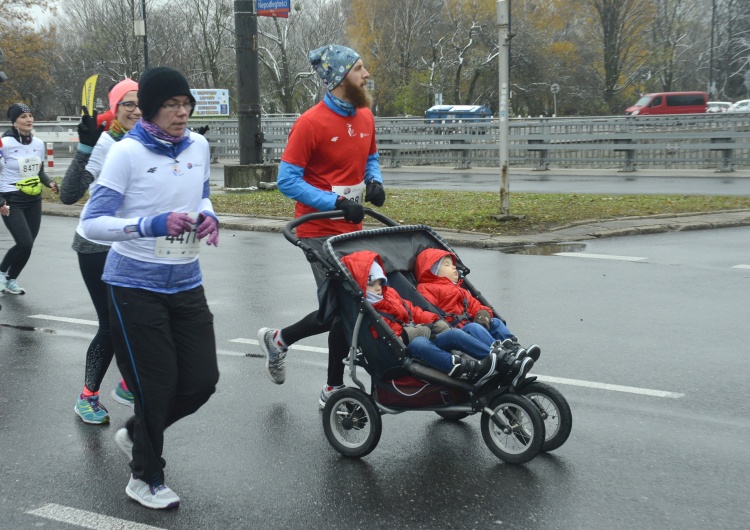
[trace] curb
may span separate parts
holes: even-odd
[[[645,217],[633,217],[616,219],[583,221],[563,226],[547,232],[515,236],[494,236],[484,233],[466,232],[448,229],[435,229],[450,245],[467,247],[492,249],[547,245],[604,238],[619,237],[674,232],[750,226],[750,209],[715,212],[690,213],[669,215],[663,214]],[[217,212],[220,219],[220,227],[225,229],[264,232],[281,232],[289,219],[283,218],[265,218],[239,214],[224,214]],[[43,214],[64,217],[79,217],[82,205],[66,205],[43,202]],[[381,226],[376,224],[365,224],[365,228],[375,228]]]

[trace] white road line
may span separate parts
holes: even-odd
[[[677,399],[685,396],[680,393],[642,388],[593,382],[548,376],[538,375],[538,380],[546,382],[563,384],[584,387],[606,390],[629,393],[658,397]]]
[[[99,325],[98,321],[79,319],[40,314],[38,315],[30,315],[29,318],[33,318],[49,320],[58,321],[77,324],[81,324],[95,326]]]
[[[308,346],[297,345],[293,345],[288,349],[293,350],[306,351],[320,353],[328,353],[328,348],[324,348]],[[254,339],[238,338],[229,340],[231,342],[246,344],[257,345],[259,344],[258,340]]]
[[[675,399],[685,396],[681,393],[610,384],[538,375],[539,380],[555,383],[606,390]],[[98,322],[64,317],[59,317],[47,315],[31,315],[30,318],[35,318],[90,325],[98,325]],[[328,348],[298,345],[291,345],[290,350],[305,351],[319,353],[328,353]],[[257,339],[236,338],[228,341],[235,343],[255,345],[259,344]],[[244,357],[246,353],[238,352],[230,350],[218,350],[217,353],[221,355]],[[575,255],[579,253],[560,253],[556,255]],[[737,268],[750,268],[750,264],[745,266],[737,266]],[[631,260],[639,260],[648,258],[628,258]]]
[[[638,394],[656,397],[669,398],[677,399],[683,397],[685,394],[679,393],[650,389],[603,383],[591,382],[587,381],[532,374],[537,376],[538,380],[555,383],[613,391]],[[320,353],[328,353],[327,348],[294,345],[289,348],[304,351],[308,351]],[[228,341],[237,343],[258,345],[258,341],[253,339],[238,338]]]
[[[750,269],[750,265],[748,264],[739,264],[741,265],[736,265],[731,268],[744,269]]]
[[[84,528],[99,530],[165,530],[162,528],[134,522],[118,518],[103,515],[93,512],[86,511],[56,504],[48,504],[40,508],[25,512],[28,514]]]
[[[231,350],[217,349],[217,354],[220,355],[233,356],[242,357],[246,357],[247,353],[243,352],[239,352]]]
[[[572,257],[576,257],[592,259],[618,260],[623,261],[641,261],[649,258],[641,257],[623,256],[613,255],[591,254],[576,252],[561,252],[552,254],[556,256]]]

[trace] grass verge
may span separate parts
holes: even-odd
[[[750,209],[750,197],[738,196],[646,195],[533,194],[529,193],[511,193],[510,198],[510,214],[521,218],[508,221],[499,221],[491,217],[501,212],[500,195],[494,192],[462,192],[438,190],[423,190],[388,188],[386,204],[377,210],[403,224],[423,224],[436,228],[444,228],[501,235],[524,235],[543,232],[576,222],[669,214],[678,214],[743,209]],[[294,214],[294,202],[276,190],[251,193],[211,195],[215,211],[227,214],[242,214],[260,217],[291,219]],[[43,188],[44,200],[59,201],[47,188]]]
[[[740,209],[750,209],[750,197],[724,196],[670,196],[555,194],[514,193],[510,195],[510,213],[521,218],[508,221],[498,221],[491,216],[501,213],[500,194],[492,192],[465,192],[388,188],[386,204],[378,210],[403,224],[424,224],[436,228],[445,228],[501,235],[521,235],[541,232],[581,221],[613,219],[634,216],[646,216],[662,214],[678,214]],[[261,217],[293,218],[294,203],[277,191],[252,193],[213,195],[212,201],[217,212],[245,214]]]

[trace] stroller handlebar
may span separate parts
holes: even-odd
[[[339,210],[332,210],[324,212],[315,212],[303,215],[290,221],[284,226],[283,231],[284,237],[291,243],[296,246],[302,246],[299,240],[293,232],[294,229],[300,225],[313,220],[339,218],[343,217],[343,213]],[[387,226],[399,226],[399,223],[391,219],[385,215],[377,211],[364,207],[364,213],[377,220]]]

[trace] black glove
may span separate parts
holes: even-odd
[[[199,135],[205,136],[205,134],[209,129],[210,128],[209,125],[205,125],[201,127],[196,131]]]
[[[95,109],[92,116],[88,115],[88,110],[84,105],[82,108],[83,113],[78,128],[79,141],[80,143],[90,147],[94,147],[105,128],[105,123],[103,123],[97,127],[97,112]]]
[[[383,187],[381,183],[373,180],[366,183],[366,189],[365,200],[371,203],[375,206],[379,207],[383,205],[385,201],[386,195]]]
[[[490,313],[486,310],[478,310],[474,318],[474,322],[482,325],[485,329],[490,330],[491,317]]]
[[[364,209],[362,205],[352,201],[343,197],[339,197],[335,204],[335,209],[343,212],[345,220],[356,224],[362,222],[364,215]]]

